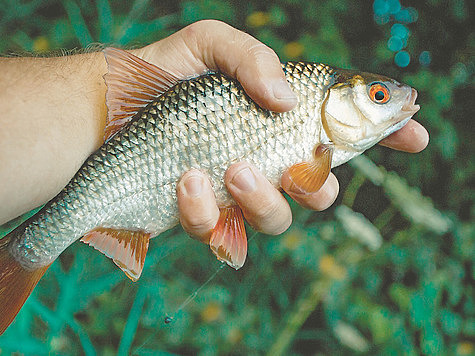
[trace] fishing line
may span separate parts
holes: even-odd
[[[205,282],[186,298],[184,302],[179,306],[172,316],[167,315],[164,319],[164,323],[168,324],[175,320],[177,314],[185,308],[191,301],[197,297],[199,292],[217,276],[222,270],[226,265],[225,263],[222,263],[216,270]]]
[[[172,315],[166,315],[164,319],[164,324],[169,324],[175,320],[178,313],[184,309],[188,304],[196,298],[201,290],[212,281],[216,278],[216,277],[227,265],[226,263],[222,263],[207,280],[188,296],[185,300],[176,310]],[[258,233],[256,230],[249,239],[248,237],[248,241],[252,241]]]
[[[216,277],[227,265],[226,263],[222,263],[221,265],[217,267],[215,271],[210,276],[207,280],[192,292],[179,306],[172,315],[167,313],[163,319],[163,323],[170,324],[177,319],[179,313],[190,303],[196,298],[201,290],[215,279]],[[137,346],[134,351],[134,354],[138,352],[145,345],[158,333],[158,328],[157,331],[152,332],[144,341],[141,345]],[[256,230],[248,239],[248,242],[252,241],[258,234]]]
[[[166,324],[171,324],[175,319],[177,314],[187,306],[191,301],[197,297],[198,293],[218,275],[223,269],[227,265],[224,263],[222,263],[209,278],[192,293],[188,296],[185,300],[176,310],[171,317],[168,313],[162,321]],[[152,332],[144,341],[142,344],[136,347],[133,354],[135,354],[142,348],[158,333],[158,328],[157,331]]]

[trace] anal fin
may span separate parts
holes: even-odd
[[[142,272],[146,255],[148,250],[150,234],[144,231],[136,231],[121,229],[98,227],[85,234],[81,239],[81,241],[95,248],[111,259],[133,282],[137,281]]]
[[[289,174],[293,184],[303,193],[313,193],[318,191],[325,182],[329,175],[331,168],[333,149],[331,145],[320,144],[315,148],[313,160],[310,162],[303,162],[295,164],[288,169]]]
[[[219,260],[225,262],[236,270],[242,267],[246,259],[247,253],[247,238],[241,209],[237,206],[220,208],[220,215],[217,223],[213,230],[210,240],[210,248]]]

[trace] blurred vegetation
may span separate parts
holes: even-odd
[[[203,18],[218,18],[250,33],[275,49],[283,61],[301,59],[387,74],[418,88],[421,107],[417,117],[431,133],[431,144],[422,154],[411,155],[378,147],[334,171],[341,181],[341,194],[334,207],[323,213],[304,211],[291,202],[295,219],[291,229],[277,238],[250,232],[249,256],[245,266],[237,272],[220,265],[206,247],[188,238],[179,227],[152,241],[142,279],[133,285],[109,260],[87,246],[77,243],[70,247],[50,269],[7,332],[0,339],[0,349],[6,354],[16,351],[23,354],[150,355],[190,354],[295,354],[340,354],[475,355],[475,256],[473,128],[474,108],[474,2],[459,0],[400,1],[304,0],[247,1],[229,0],[172,1],[64,0],[5,0],[0,8],[0,53],[53,52],[87,46],[97,42],[136,47],[163,38],[187,24]],[[2,234],[18,224],[18,220],[2,227]]]

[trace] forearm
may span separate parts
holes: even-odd
[[[106,62],[101,52],[53,58],[0,58],[0,66],[2,73],[0,80],[0,100],[2,107],[0,114],[0,224],[50,200],[64,187],[87,157],[101,145],[106,112],[105,103],[105,85],[101,76],[107,72]]]

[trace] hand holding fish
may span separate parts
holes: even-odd
[[[158,42],[133,52],[144,59],[184,78],[192,77],[205,73],[210,70],[219,70],[238,80],[248,95],[262,107],[277,112],[289,111],[297,104],[296,97],[288,85],[278,57],[273,50],[244,32],[237,30],[222,22],[211,20],[205,20],[193,24]],[[225,183],[231,194],[241,208],[248,223],[258,230],[270,234],[278,234],[286,230],[290,225],[292,220],[290,208],[280,192],[262,175],[256,167],[243,161],[231,166],[225,176]],[[219,211],[209,179],[199,169],[185,173],[178,185],[178,202],[180,210],[180,220],[184,230],[208,244],[212,230],[218,221]],[[303,194],[291,188],[288,171],[282,175],[281,184],[282,188],[303,207],[319,211],[326,209],[335,201],[339,188],[338,181],[332,173],[319,191],[309,194]],[[427,131],[417,122],[410,120],[403,128],[383,140],[381,144],[399,150],[410,152],[418,152],[424,149],[429,141]]]
[[[333,68],[324,64],[293,62],[282,65],[273,51],[250,36],[218,21],[201,21],[149,46],[130,52],[107,47],[103,52],[58,58],[0,59],[4,72],[0,97],[5,106],[1,117],[0,146],[0,222],[49,200],[42,210],[0,241],[0,334],[8,326],[50,264],[73,242],[79,239],[107,255],[134,281],[141,275],[150,239],[181,221],[186,230],[210,245],[217,257],[236,269],[243,265],[248,252],[242,214],[256,229],[272,234],[282,233],[291,223],[290,209],[278,189],[282,188],[301,205],[316,210],[325,209],[335,200],[339,184],[329,169],[344,163],[384,138],[383,145],[416,153],[427,145],[428,135],[424,128],[410,118],[418,110],[416,90],[384,76]],[[70,180],[68,186],[50,200]],[[104,130],[106,143],[101,144]]]

